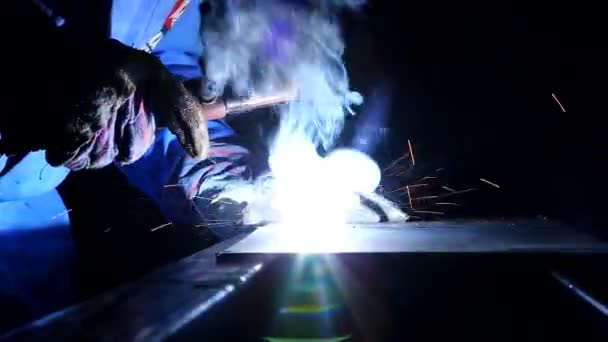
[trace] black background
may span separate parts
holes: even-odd
[[[607,156],[605,148],[601,86],[603,64],[599,52],[600,31],[594,8],[545,2],[529,4],[427,1],[423,2],[406,2],[372,1],[363,14],[349,21],[347,27],[348,46],[347,57],[353,81],[368,96],[376,89],[390,89],[390,109],[386,126],[391,129],[387,149],[391,160],[407,151],[407,138],[412,140],[416,157],[416,167],[409,179],[432,174],[438,168],[446,168],[439,181],[456,189],[479,188],[479,192],[453,199],[465,206],[451,211],[452,215],[501,216],[543,216],[566,221],[605,236],[600,214],[603,201],[603,162]],[[479,177],[490,180],[502,186],[499,190],[480,183]],[[564,114],[551,95],[556,95],[567,110]]]

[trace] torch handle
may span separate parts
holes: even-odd
[[[201,109],[204,117],[208,120],[216,120],[225,118],[228,115],[239,114],[257,109],[285,103],[295,100],[297,96],[296,92],[292,91],[285,91],[269,96],[253,96],[248,98],[238,99],[225,99],[221,97],[216,98],[213,102],[205,103],[201,104]],[[158,127],[159,130],[165,127]]]
[[[271,95],[263,96],[253,96],[241,99],[228,99],[225,101],[227,112],[227,114],[237,114],[254,110],[255,109],[267,107],[292,101],[296,98],[297,95],[295,91],[288,90]]]
[[[202,104],[201,107],[203,114],[207,120],[213,120],[225,118],[227,115],[238,114],[251,111],[257,109],[280,104],[295,100],[297,95],[295,91],[289,90],[266,96],[253,96],[246,98],[240,98],[226,99],[219,97],[212,102]]]

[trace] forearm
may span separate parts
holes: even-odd
[[[199,212],[194,209],[193,200],[213,197],[211,192],[222,188],[225,183],[237,179],[250,179],[249,156],[248,150],[228,140],[212,142],[208,159],[197,161],[188,157],[177,143],[175,136],[166,130],[157,131],[156,139],[151,149],[136,163],[129,165],[119,165],[120,169],[125,173],[130,183],[146,194],[158,204],[169,221],[182,224],[199,224],[202,219]]]

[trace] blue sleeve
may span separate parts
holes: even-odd
[[[46,162],[45,151],[41,150],[11,157],[0,156],[0,202],[9,201],[21,200],[41,195],[54,189],[67,177],[69,170],[64,167],[52,167]],[[4,214],[0,210],[0,216]]]
[[[184,13],[162,39],[156,48],[153,52],[172,73],[184,80],[199,78],[203,76],[200,63],[203,53],[203,46],[201,36],[201,16],[199,8],[199,1],[191,1],[188,5]],[[224,120],[214,120],[208,122],[209,137],[213,140],[233,136],[234,132]]]
[[[195,216],[191,211],[190,200],[184,190],[196,185],[195,179],[191,177],[189,184],[175,184],[178,177],[196,166],[190,160],[174,135],[164,128],[156,132],[156,137],[154,143],[142,158],[131,165],[121,166],[117,164],[127,177],[130,183],[149,196],[159,205],[167,218],[173,220],[178,217]],[[173,74],[185,80],[202,77],[202,71],[199,63],[203,52],[202,43],[200,33],[201,17],[197,1],[191,1],[184,13],[162,39],[153,52]],[[209,135],[211,140],[232,136],[234,132],[222,119],[208,122]],[[174,200],[176,195],[182,200]]]
[[[153,52],[153,54],[159,57],[164,65],[175,75],[185,80],[202,77],[202,71],[199,63],[203,52],[201,36],[201,16],[199,8],[199,1],[190,1],[181,17],[176,22],[173,27],[169,30],[159,43]]]

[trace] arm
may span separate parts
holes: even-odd
[[[158,125],[170,128],[191,155],[201,158],[205,156],[207,145],[206,120],[202,117],[200,105],[176,78],[167,69],[158,58],[105,37],[83,36],[82,32],[55,27],[34,14],[42,12],[34,8],[28,8],[16,13],[24,28],[7,38],[8,51],[6,67],[13,69],[17,77],[9,77],[5,85],[9,92],[3,94],[4,104],[0,117],[0,151],[7,154],[13,154],[45,149],[46,159],[51,166],[64,165],[76,170],[84,168],[95,169],[107,165],[117,158],[124,162],[130,162],[140,157],[131,153],[132,147],[144,145],[152,141],[140,136],[141,129],[132,126],[139,123],[131,118],[137,115],[141,101],[145,102],[145,109],[155,115],[147,120],[150,126]],[[29,101],[14,101],[25,96]]]
[[[208,122],[208,129],[211,142],[208,158],[200,161],[194,160],[186,155],[171,133],[166,130],[157,131],[153,145],[139,161],[134,164],[120,167],[132,184],[152,198],[158,204],[168,220],[175,224],[198,225],[209,215],[204,211],[210,201],[227,183],[250,178],[249,159],[249,151],[235,143],[234,132],[223,120],[213,120]],[[162,39],[153,53],[158,56],[168,69],[183,80],[186,87],[201,99],[202,71],[199,63],[203,50],[200,33],[200,13],[197,5],[191,3],[177,23],[173,27]],[[226,107],[238,110],[267,105],[284,101],[271,98],[270,102],[261,98],[255,98],[236,101],[225,101]],[[209,113],[209,106],[202,106],[206,117]]]
[[[191,206],[190,201],[194,193],[189,190],[200,181],[202,164],[209,163],[209,160],[198,162],[188,157],[176,140],[175,136],[164,128],[156,132],[155,140],[152,146],[141,159],[130,165],[118,165],[127,176],[130,182],[157,202],[168,219],[172,221],[191,221],[195,215],[188,211]],[[184,13],[163,38],[153,52],[173,74],[179,77],[196,94],[196,88],[200,86],[202,78],[202,72],[199,62],[203,52],[200,34],[200,22],[201,18],[197,1],[191,1]],[[233,131],[225,122],[217,120],[208,122],[208,131],[212,140],[233,136]],[[194,168],[199,171],[193,173]]]

